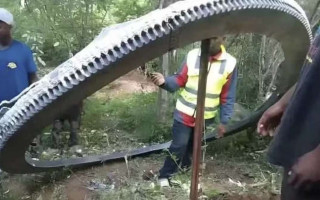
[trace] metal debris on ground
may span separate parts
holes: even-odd
[[[89,186],[86,188],[92,191],[101,190],[107,191],[114,190],[115,186],[113,182],[111,185],[109,185],[105,184],[100,182],[101,181],[96,180],[92,180],[89,182]]]

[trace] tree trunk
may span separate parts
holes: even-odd
[[[25,4],[26,4],[25,0],[20,0],[20,8],[23,9],[25,8]]]
[[[266,40],[266,36],[262,36],[261,43],[260,51],[259,56],[259,90],[258,99],[263,99],[264,95],[264,76],[263,72],[265,68],[265,56]]]
[[[172,97],[167,91],[160,89],[158,95],[157,118],[158,117],[159,122],[165,122],[170,111],[170,103],[172,103]],[[172,68],[173,70],[172,64],[173,66],[176,56],[176,54],[174,50],[163,55],[160,59],[161,73],[166,77],[170,75],[172,75],[173,71]],[[179,0],[160,0],[159,3],[159,8],[162,9]]]
[[[318,12],[317,12],[320,6],[320,0],[315,4],[315,5],[314,9],[311,15],[310,16],[309,20],[311,25],[312,30],[316,30],[318,28],[316,27],[319,23],[319,19],[320,17]]]
[[[316,3],[316,4],[313,11],[312,10],[312,14],[310,16],[309,21],[313,21],[313,20],[317,13],[317,11],[320,5],[320,0]]]

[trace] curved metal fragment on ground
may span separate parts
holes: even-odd
[[[103,29],[99,36],[84,49],[73,57],[62,64],[31,87],[24,91],[22,95],[13,100],[15,104],[9,109],[3,109],[3,115],[0,119],[0,168],[8,172],[15,173],[31,173],[59,169],[63,167],[83,167],[110,160],[118,159],[129,153],[117,153],[105,156],[96,156],[84,158],[55,161],[31,161],[25,159],[25,153],[30,143],[44,127],[51,123],[54,119],[60,115],[71,105],[79,102],[104,86],[144,63],[163,54],[172,49],[182,47],[187,44],[217,35],[245,33],[260,33],[277,39],[281,44],[286,59],[281,65],[277,80],[276,89],[273,97],[282,93],[296,81],[312,38],[309,24],[304,12],[294,0],[187,0],[176,3],[165,9],[154,11],[138,19]],[[262,112],[276,98],[272,98],[259,110],[250,117],[228,128],[230,134],[245,128],[254,123]],[[169,143],[135,150],[129,154],[134,156],[163,149],[170,144]],[[5,104],[9,106],[11,102]]]

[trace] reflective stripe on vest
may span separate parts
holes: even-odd
[[[221,95],[217,94],[213,94],[207,93],[206,96],[206,98],[214,98],[212,99],[217,98]],[[190,93],[196,95],[197,95],[197,93],[198,91],[194,89],[190,88],[187,88],[186,86],[185,90]]]
[[[217,113],[220,103],[220,95],[223,87],[226,82],[229,75],[234,70],[236,63],[236,59],[226,52],[222,45],[222,53],[219,59],[208,64],[208,68],[207,87],[206,92],[205,105],[205,109],[204,118],[209,119],[215,117]],[[188,73],[188,80],[185,87],[180,94],[176,105],[176,109],[190,116],[195,116],[196,111],[197,97],[199,76],[200,56],[200,49],[194,49],[188,53],[187,59]]]

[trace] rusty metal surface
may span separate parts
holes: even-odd
[[[210,45],[210,39],[206,39],[201,42],[201,48],[200,65],[199,76],[198,87],[197,102],[196,115],[193,142],[193,147],[192,170],[192,176],[190,192],[190,200],[198,200],[198,192],[199,174],[199,170],[201,158],[201,143],[203,135],[204,125],[204,113],[206,93],[207,80],[208,70],[208,65]]]
[[[26,160],[25,153],[30,143],[42,129],[67,110],[70,105],[77,103],[109,83],[144,63],[161,55],[171,49],[182,47],[187,44],[217,35],[245,33],[260,33],[277,39],[281,44],[286,59],[281,65],[277,80],[275,94],[282,93],[296,81],[301,67],[312,39],[310,26],[303,10],[292,0],[187,0],[178,2],[165,9],[154,11],[140,18],[121,24],[116,25],[103,29],[99,36],[86,47],[72,58],[63,63],[36,83],[28,88],[20,95],[11,102],[5,102],[0,105],[0,168],[10,173],[29,173],[60,169],[65,166],[74,167],[81,167],[96,164],[107,160],[118,159],[125,154],[120,153],[104,156],[96,156],[78,159],[55,161],[42,161],[38,162]],[[247,126],[250,122],[245,120],[238,123],[237,127],[231,127],[230,131]],[[131,155],[137,155],[144,152],[152,152],[154,147],[148,147],[148,151],[136,150]],[[160,149],[166,145],[157,145],[154,149]],[[251,117],[251,121],[257,119]]]

